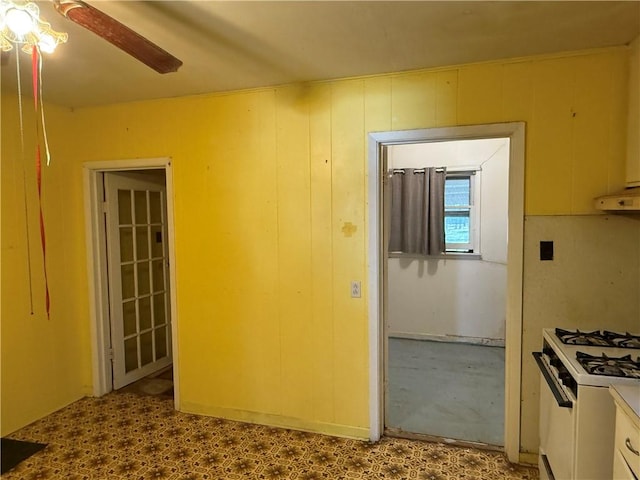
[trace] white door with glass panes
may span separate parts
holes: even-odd
[[[167,366],[172,362],[171,341],[168,250],[167,233],[166,189],[164,171],[160,170],[104,173],[105,190],[111,338],[114,389],[120,388]]]

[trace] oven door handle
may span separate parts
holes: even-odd
[[[533,356],[555,399],[559,407],[568,408],[572,408],[573,403],[566,395],[558,385],[553,375],[550,373],[548,368],[542,358],[542,352],[532,352]]]

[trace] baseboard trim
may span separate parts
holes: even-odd
[[[462,343],[489,346],[505,347],[505,339],[460,336],[450,335],[439,335],[415,333],[397,332],[389,332],[388,337],[393,338],[407,339],[432,341],[454,343]]]
[[[530,466],[538,466],[538,454],[534,453],[526,452],[520,452],[519,455],[519,464]]]
[[[213,406],[208,406],[190,402],[184,401],[181,402],[181,412],[215,417],[235,421],[258,424],[266,426],[290,429],[359,440],[369,440],[369,429],[364,427],[359,427],[322,422],[316,422],[292,417]]]

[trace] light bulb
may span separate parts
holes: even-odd
[[[5,17],[5,21],[8,27],[13,33],[19,37],[21,37],[33,30],[35,26],[35,22],[30,13],[24,10],[15,7],[7,10]]]
[[[43,33],[40,37],[38,44],[39,49],[43,52],[48,53],[53,53],[57,46],[57,43],[53,36],[49,35],[50,34]]]

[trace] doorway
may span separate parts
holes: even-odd
[[[506,283],[506,307],[504,365],[504,449],[510,461],[519,462],[520,422],[521,331],[523,229],[524,211],[524,123],[508,123],[474,126],[439,128],[423,130],[373,133],[369,135],[369,184],[368,188],[369,208],[369,254],[371,261],[369,265],[370,371],[370,438],[375,441],[383,435],[385,427],[385,393],[387,389],[388,373],[385,369],[388,364],[387,326],[385,322],[389,311],[386,256],[384,246],[384,193],[383,182],[389,147],[408,144],[491,138],[509,138],[508,207],[508,239]]]
[[[172,377],[175,404],[178,409],[178,381],[175,355],[176,345],[175,286],[173,236],[172,174],[170,159],[162,158],[124,161],[86,163],[84,167],[85,179],[85,207],[87,222],[87,243],[91,300],[94,395],[100,396],[144,378],[160,375]]]
[[[385,414],[385,433],[392,436],[446,439],[458,443],[502,450],[504,430],[504,372],[507,248],[509,138],[487,138],[442,141],[385,146],[383,196],[385,203],[383,227],[390,242],[384,250],[386,312],[383,320],[386,346]],[[414,239],[411,230],[420,219],[431,215],[439,217],[444,229],[443,253],[417,254],[410,241]],[[426,169],[442,172],[432,180],[443,184],[444,216],[440,218],[437,212],[418,214],[418,205],[406,203],[418,193],[416,183],[427,182]]]

